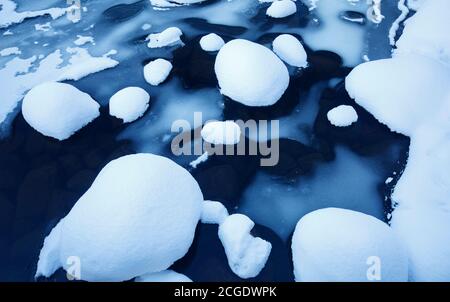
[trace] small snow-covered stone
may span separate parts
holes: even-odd
[[[201,222],[207,224],[218,224],[220,225],[229,215],[227,210],[223,204],[219,202],[215,201],[204,201],[203,204],[201,218]]]
[[[272,51],[261,45],[247,40],[239,39],[235,39],[225,44],[220,50],[216,58],[215,65],[215,71],[222,94],[227,96],[236,101],[248,106],[269,106],[275,104],[281,97],[289,85],[289,74],[287,68],[283,63]]]
[[[338,127],[346,127],[351,125],[356,122],[357,122],[358,118],[357,112],[355,110],[352,106],[346,105],[341,105],[332,109],[327,113],[327,117],[330,123],[335,126]]]
[[[109,105],[109,111],[110,115],[114,116],[123,120],[124,123],[128,123],[134,121],[143,115],[149,106],[150,96],[144,89],[137,87],[128,87],[121,90],[116,93],[110,98]]]
[[[165,270],[177,260],[185,255],[192,243],[196,227],[201,215],[203,195],[195,179],[183,168],[168,158],[150,154],[133,154],[112,161],[103,168],[89,189],[77,202],[71,210],[57,225],[45,240],[38,261],[36,277],[43,276],[50,277],[59,267],[70,268],[71,263],[67,261],[71,256],[76,256],[81,264],[80,279],[87,281],[123,281],[147,274]]]
[[[266,13],[269,16],[273,18],[284,18],[296,13],[297,9],[295,2],[294,2],[290,0],[277,0],[279,1],[274,1],[267,10]]]
[[[157,86],[166,80],[170,73],[173,67],[171,63],[169,61],[160,58],[150,62],[144,67],[144,77],[146,81],[150,84],[154,86]]]
[[[273,51],[284,61],[288,64],[293,66],[300,67],[307,67],[308,64],[307,59],[307,54],[304,48],[298,39],[291,35],[287,34],[282,34],[277,37],[273,42]]]
[[[371,216],[350,210],[334,208],[328,208],[315,211],[306,215],[298,222],[292,238],[292,247],[295,281],[318,282],[326,282],[331,281],[346,282],[383,281],[387,282],[394,281],[408,281],[408,257],[404,248],[400,243],[394,231],[385,223]]]
[[[227,257],[229,265],[232,271],[241,278],[245,279],[257,276],[264,267],[270,254],[272,248],[271,243],[264,240],[258,237],[253,237],[250,232],[254,226],[254,222],[250,220],[247,216],[240,214],[234,214],[227,217],[219,227],[218,235],[224,247]]]
[[[153,273],[146,274],[138,277],[133,281],[138,282],[188,282],[192,282],[192,280],[186,276],[182,274],[176,272],[172,270],[164,270],[164,271]]]
[[[221,37],[214,33],[210,33],[210,34],[203,36],[200,40],[200,45],[203,50],[212,52],[215,51],[219,51],[221,47],[225,44],[224,40]]]
[[[210,122],[204,125],[201,131],[201,135],[204,140],[209,143],[214,144],[231,145],[239,143],[241,135],[241,130],[239,126],[235,122],[231,121],[217,121],[215,122]]]
[[[148,41],[149,39],[148,47],[151,48],[159,48],[169,46],[180,43],[181,41],[182,32],[179,28],[175,27],[170,27],[159,33],[154,34],[150,34],[147,38]]]
[[[87,94],[68,84],[56,82],[46,82],[33,88],[25,95],[22,105],[22,113],[28,124],[43,135],[55,138],[59,140],[64,140],[99,116],[99,104]]]

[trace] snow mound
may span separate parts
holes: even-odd
[[[327,117],[330,123],[335,126],[338,127],[346,127],[351,125],[356,122],[357,122],[358,118],[357,112],[355,110],[352,106],[345,105],[341,105],[332,109],[327,113]]]
[[[254,222],[250,220],[247,216],[240,214],[234,214],[226,218],[223,223],[219,225],[218,235],[224,247],[228,259],[229,265],[232,271],[241,278],[245,279],[257,276],[264,267],[270,254],[272,247],[270,243],[258,237],[254,237],[249,233],[254,226]]]
[[[296,281],[335,282],[347,282],[382,281],[386,282],[395,281],[408,281],[408,258],[395,233],[388,225],[377,219],[368,215],[349,210],[333,208],[328,208],[309,213],[298,222],[292,238],[292,247],[295,277]],[[380,268],[379,275],[380,279],[370,279],[373,276],[377,278],[376,269],[372,275],[371,266],[379,260]]]
[[[267,10],[266,13],[269,16],[273,18],[284,18],[296,13],[297,9],[295,2],[294,2],[290,0],[280,0],[278,1],[274,1]]]
[[[24,97],[22,105],[22,113],[28,124],[43,135],[55,138],[59,140],[64,140],[68,138],[93,120],[99,116],[99,104],[87,94],[68,84],[56,82],[46,82],[32,88]]]
[[[145,79],[150,85],[157,86],[166,80],[170,73],[173,67],[171,63],[169,61],[160,58],[150,62],[144,67],[144,77]]]
[[[396,43],[397,48],[395,52],[396,55],[408,53],[422,54],[439,60],[449,65],[450,63],[450,36],[445,28],[450,28],[450,20],[447,13],[450,12],[450,1],[446,0],[434,0],[432,1],[425,1],[415,15],[406,21],[406,26],[402,35]]]
[[[307,54],[305,50],[299,40],[293,36],[288,34],[282,34],[277,37],[273,42],[273,50],[283,61],[292,66],[304,68],[308,66],[307,58]]]
[[[215,63],[215,71],[222,94],[227,96],[236,101],[248,106],[269,106],[275,104],[281,97],[289,85],[289,74],[287,68],[279,58],[271,51],[265,47],[256,43],[247,40],[239,39],[235,39],[225,44],[218,53]]]
[[[210,122],[204,125],[201,131],[201,135],[203,139],[207,142],[212,144],[233,145],[239,143],[241,135],[241,130],[239,126],[235,122],[231,121],[216,121],[214,122]]]
[[[219,202],[215,201],[204,201],[203,204],[201,218],[201,222],[207,224],[219,224],[219,225],[224,222],[224,221],[229,215],[227,210],[223,204]]]
[[[224,40],[221,37],[214,33],[210,33],[210,34],[203,36],[200,40],[200,45],[203,50],[212,52],[217,51],[219,51],[221,47],[225,44]]]
[[[188,282],[192,282],[192,280],[186,276],[182,274],[176,272],[172,270],[165,270],[163,271],[154,273],[150,273],[136,278],[134,281],[137,282]]]
[[[71,256],[77,256],[81,264],[81,279],[87,281],[124,281],[149,273],[165,270],[177,260],[184,256],[192,243],[196,226],[200,218],[203,198],[202,193],[196,181],[186,170],[167,158],[150,154],[136,154],[122,157],[112,161],[104,167],[88,190],[77,202],[66,217],[62,219],[45,240],[39,258],[36,276],[51,276],[59,266],[68,269],[67,259]]]
[[[181,38],[182,34],[183,34],[181,30],[177,27],[170,27],[159,33],[150,34],[147,38],[148,41],[149,39],[148,47],[151,48],[158,48],[175,45],[176,44],[182,43]]]
[[[125,124],[134,121],[143,115],[149,106],[150,96],[144,89],[137,87],[128,87],[121,90],[116,93],[110,98],[109,105],[109,114],[123,120]]]
[[[423,56],[409,54],[387,59],[368,62],[356,67],[346,79],[346,88],[350,96],[360,105],[375,116],[381,123],[388,125],[391,130],[410,136],[418,126],[437,111],[444,100],[450,86],[450,74],[447,68],[438,62]]]

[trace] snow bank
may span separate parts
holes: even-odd
[[[294,267],[295,281],[338,282],[346,282],[351,281],[356,282],[373,281],[377,279],[376,271],[371,271],[369,267],[379,261],[380,277],[379,281],[408,281],[408,258],[394,232],[383,222],[371,216],[353,211],[335,208],[328,208],[309,213],[298,222],[292,238],[292,248]],[[371,279],[372,275],[375,279]]]
[[[135,282],[186,282],[192,282],[192,280],[186,276],[182,274],[176,272],[172,270],[165,270],[163,271],[154,273],[150,273],[136,278]]]
[[[221,47],[225,44],[224,40],[221,37],[214,33],[210,33],[210,34],[203,36],[200,40],[200,45],[203,50],[212,52],[215,51],[219,51]]]
[[[53,82],[46,82],[31,89],[26,95],[22,104],[22,113],[28,124],[43,135],[55,138],[59,140],[64,140],[99,116],[99,104],[87,94],[68,84]]]
[[[227,210],[223,204],[219,202],[213,201],[204,201],[203,204],[201,218],[201,222],[207,224],[222,224],[229,215]]]
[[[345,105],[341,105],[332,109],[327,113],[327,117],[330,123],[335,126],[338,127],[346,127],[351,125],[356,122],[357,122],[358,118],[357,112],[356,112],[352,106]]]
[[[279,58],[271,51],[265,47],[256,43],[241,39],[236,39],[225,44],[218,53],[215,63],[215,71],[222,94],[227,96],[236,101],[248,106],[269,106],[275,104],[283,94],[289,85],[289,76],[287,68]]]
[[[450,20],[447,15],[450,11],[450,1],[446,0],[425,1],[415,15],[406,21],[406,26],[402,35],[396,43],[397,49],[395,52],[396,55],[408,53],[413,53],[425,55],[439,60],[449,65],[450,63],[450,37],[446,29],[450,28]]]
[[[78,256],[81,266],[81,279],[88,281],[125,281],[145,274],[163,271],[186,254],[192,242],[196,226],[200,217],[203,197],[197,182],[186,170],[167,158],[150,154],[134,154],[114,160],[104,167],[88,190],[77,202],[66,217],[62,219],[45,240],[39,258],[36,276],[51,276],[58,267],[68,269],[67,259],[71,256]]]
[[[294,2],[290,0],[277,0],[279,1],[274,1],[267,10],[266,13],[269,16],[273,18],[283,18],[291,15],[296,13],[297,9],[295,2]]]
[[[146,81],[150,84],[154,86],[157,86],[166,80],[170,73],[173,67],[171,63],[169,61],[160,58],[150,62],[144,67],[144,77]]]
[[[271,249],[272,247],[270,243],[258,237],[254,237],[249,233],[254,226],[254,222],[250,220],[247,216],[240,214],[234,214],[226,218],[223,223],[219,225],[218,235],[224,247],[228,260],[230,268],[235,274],[244,279],[251,278],[257,276],[264,267],[270,254]]]
[[[3,57],[13,55],[20,55],[21,53],[20,49],[17,47],[11,47],[7,48],[0,50],[0,56]]]
[[[126,123],[132,122],[134,121],[143,115],[149,106],[150,96],[144,89],[137,87],[128,87],[121,90],[116,93],[110,98],[109,105],[109,111],[110,115],[114,116],[121,119]]]
[[[212,144],[233,145],[239,143],[241,135],[241,130],[239,126],[235,122],[231,121],[216,121],[214,122],[210,122],[204,125],[201,131],[201,135],[204,140],[209,143]]]
[[[183,33],[182,32],[178,27],[170,27],[161,32],[162,33],[150,34],[147,38],[148,41],[149,39],[148,47],[151,48],[159,48],[163,47],[170,46],[181,43],[181,37]]]
[[[282,34],[276,38],[273,42],[273,51],[285,62],[290,65],[303,68],[308,65],[306,52],[303,47],[299,40],[293,36],[288,34]]]
[[[346,81],[347,89],[356,101],[392,130],[408,135],[411,139],[408,162],[404,171],[395,188],[391,197],[394,209],[391,220],[391,226],[398,234],[407,249],[409,258],[410,281],[450,281],[450,247],[448,243],[450,239],[450,173],[448,168],[450,164],[450,69],[448,68],[450,47],[447,31],[448,21],[444,13],[450,9],[448,1],[420,1],[417,14],[407,21],[404,31],[397,44],[398,48],[392,59],[372,62],[361,65],[350,74]]]

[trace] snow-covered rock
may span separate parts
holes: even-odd
[[[129,280],[146,274],[165,270],[177,260],[185,255],[192,243],[196,226],[200,218],[203,198],[202,193],[196,181],[186,170],[167,158],[151,154],[136,154],[122,157],[112,161],[104,167],[88,190],[77,202],[68,214],[57,225],[45,240],[39,258],[36,276],[51,276],[59,267],[70,268],[67,259],[71,256],[77,256],[81,267],[80,271],[82,280],[91,281],[120,281]]]
[[[215,122],[210,122],[204,125],[201,131],[201,135],[203,139],[207,142],[211,144],[216,144],[231,145],[239,143],[241,135],[241,130],[238,124],[232,121],[213,121]]]
[[[219,225],[224,222],[224,221],[229,215],[227,210],[223,204],[219,202],[215,201],[204,201],[203,204],[201,218],[201,222],[207,224],[219,224]]]
[[[425,1],[420,7],[416,14],[406,21],[406,25],[402,35],[396,43],[397,48],[395,52],[396,55],[408,53],[422,54],[436,59],[441,61],[450,66],[450,36],[445,28],[450,28],[450,18],[447,17],[450,10],[450,1],[444,0],[432,0],[430,1]]]
[[[187,282],[192,282],[192,280],[186,276],[182,274],[176,272],[172,270],[164,270],[164,271],[153,273],[146,274],[142,276],[137,277],[134,281],[137,282]]]
[[[273,50],[282,60],[288,64],[294,66],[303,68],[308,66],[307,58],[307,54],[304,48],[298,39],[291,35],[287,34],[282,34],[277,37],[273,42]]]
[[[171,62],[168,61],[160,58],[155,60],[148,63],[144,68],[144,77],[146,81],[150,84],[154,86],[157,86],[166,80],[170,73],[173,67],[171,63]]]
[[[283,63],[272,51],[261,45],[247,40],[240,39],[236,39],[225,44],[220,50],[216,58],[215,65],[215,71],[222,94],[227,96],[236,101],[248,106],[269,106],[275,104],[281,97],[289,85],[289,74],[287,68]]]
[[[273,18],[284,18],[296,13],[297,9],[295,2],[294,2],[290,0],[277,0],[272,3],[269,7],[266,12],[267,15]]]
[[[28,124],[43,135],[55,138],[59,140],[64,140],[99,116],[99,104],[87,94],[68,84],[56,82],[46,82],[32,88],[24,97],[22,105],[22,113]]]
[[[123,120],[124,123],[128,123],[134,121],[143,115],[149,106],[150,96],[144,89],[137,87],[128,87],[121,90],[116,93],[110,98],[109,105],[109,111],[110,115],[114,116]]]
[[[224,247],[228,260],[229,265],[232,271],[241,278],[245,279],[257,276],[264,267],[270,254],[272,247],[270,243],[258,237],[254,237],[249,233],[254,226],[254,222],[250,220],[247,216],[240,214],[234,214],[227,217],[219,227],[218,235]]]
[[[306,281],[327,282],[332,281],[345,282],[352,281],[356,282],[373,281],[408,281],[408,258],[395,233],[387,224],[369,215],[349,210],[333,208],[328,208],[315,211],[306,215],[298,222],[292,238],[292,248],[294,267],[295,281]]]
[[[159,33],[150,34],[147,38],[148,41],[149,39],[148,46],[150,48],[158,48],[175,45],[176,44],[182,43],[181,41],[182,31],[177,27],[170,27]]]
[[[448,69],[437,61],[420,55],[407,54],[388,59],[367,62],[356,67],[346,79],[346,88],[350,96],[360,105],[375,116],[381,123],[388,125],[391,130],[410,136],[418,126],[435,113],[439,109],[449,90],[450,84],[450,74]]]
[[[200,40],[200,45],[203,50],[212,52],[217,51],[219,51],[221,47],[225,44],[224,40],[221,37],[214,33],[210,33],[210,34],[203,36]]]
[[[335,126],[338,127],[346,127],[351,125],[356,122],[357,122],[358,118],[357,112],[355,110],[352,106],[346,105],[341,105],[332,109],[327,113],[327,117],[330,123]]]

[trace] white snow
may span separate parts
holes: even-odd
[[[298,39],[291,35],[287,34],[282,34],[277,37],[273,42],[273,49],[274,53],[278,55],[282,60],[288,64],[294,66],[303,68],[308,66],[307,58],[307,54],[304,48]]]
[[[41,31],[46,32],[51,30],[52,28],[51,23],[49,22],[42,24],[35,24],[35,30],[37,31]]]
[[[328,208],[315,211],[306,215],[298,222],[292,238],[292,248],[294,267],[295,281],[318,282],[347,282],[382,281],[387,282],[408,280],[408,258],[395,233],[387,224],[369,215],[349,210],[334,208]],[[376,267],[374,272],[369,270],[374,258],[380,262],[379,273],[380,280],[377,280]],[[376,279],[371,279],[372,275]]]
[[[196,226],[200,218],[203,198],[202,193],[196,181],[186,170],[167,158],[151,154],[133,154],[112,161],[104,167],[88,190],[77,202],[66,217],[62,219],[45,240],[39,258],[36,276],[50,276],[60,267],[68,269],[67,258],[76,255],[81,263],[81,279],[87,281],[123,281],[147,274],[165,270],[177,260],[184,256],[192,243]]]
[[[273,2],[267,10],[266,13],[269,16],[273,18],[283,18],[291,15],[296,13],[297,9],[295,2],[294,2],[290,0],[278,0]]]
[[[17,47],[11,47],[7,48],[0,50],[0,56],[3,57],[13,55],[20,55],[21,53],[20,49]]]
[[[144,77],[146,81],[150,84],[154,86],[157,86],[166,80],[170,73],[173,67],[171,63],[171,62],[168,61],[160,58],[150,62],[146,65],[144,67]]]
[[[229,215],[227,210],[223,204],[219,202],[215,201],[204,201],[203,204],[201,218],[201,222],[207,224],[222,224]]]
[[[327,117],[330,123],[335,126],[338,127],[346,127],[351,125],[356,122],[357,122],[358,118],[357,112],[355,110],[352,106],[346,105],[341,105],[332,109],[327,113]]]
[[[149,39],[148,47],[151,48],[158,48],[175,45],[176,44],[182,43],[181,38],[182,34],[183,34],[181,30],[177,27],[170,27],[159,33],[150,34],[147,38],[148,41]]]
[[[201,135],[203,139],[207,142],[211,144],[215,144],[232,145],[239,143],[241,135],[241,130],[238,124],[232,121],[214,121],[212,122],[206,123],[203,127],[201,131]]]
[[[192,280],[186,276],[182,274],[176,272],[172,270],[164,270],[164,271],[153,273],[146,274],[138,277],[133,281],[138,282],[188,282],[192,282]]]
[[[214,33],[210,33],[210,34],[203,36],[200,40],[200,45],[203,50],[210,52],[219,51],[221,47],[225,44],[224,40],[221,37]]]
[[[196,169],[198,165],[207,161],[209,157],[209,155],[207,151],[205,151],[205,152],[194,160],[189,163],[189,164],[192,168]]]
[[[132,122],[134,121],[143,115],[149,106],[150,96],[145,90],[139,87],[128,87],[121,90],[116,93],[110,98],[109,105],[109,111],[110,115],[114,116],[121,119],[126,123]]]
[[[396,43],[397,48],[394,54],[416,53],[437,59],[450,66],[450,37],[446,29],[450,27],[450,18],[447,17],[450,10],[450,1],[444,0],[425,1],[415,15],[406,21],[406,25],[402,35]]]
[[[47,82],[34,87],[28,92],[23,100],[22,107],[22,113],[28,124],[43,135],[55,138],[59,140],[64,140],[99,116],[99,104],[87,94],[68,84],[53,82]]]
[[[59,8],[59,7],[35,11],[28,11],[18,12],[16,11],[17,5],[14,1],[10,0],[0,0],[0,8],[1,6],[0,15],[0,28],[6,28],[14,24],[20,23],[26,19],[31,18],[47,15],[49,15],[52,19],[56,19],[66,14],[71,12],[76,6],[74,5],[66,7]]]
[[[272,247],[270,243],[258,237],[253,237],[250,232],[254,226],[254,222],[250,220],[247,216],[240,214],[234,214],[227,217],[219,227],[218,235],[224,247],[228,260],[229,265],[232,271],[241,278],[245,279],[257,276],[264,267],[270,254]]]
[[[94,37],[88,36],[77,35],[77,39],[74,42],[75,45],[80,46],[84,45],[88,43],[93,43],[91,44],[95,45]]]
[[[251,41],[240,39],[236,39],[225,44],[218,53],[215,63],[215,71],[222,94],[227,96],[236,101],[248,106],[269,106],[275,104],[281,97],[289,85],[289,74],[287,68],[279,58],[271,51],[267,48]]]
[[[394,209],[391,218],[391,226],[397,233],[408,251],[410,272],[409,279],[413,281],[450,281],[450,244],[450,198],[450,173],[448,168],[450,164],[450,72],[449,65],[450,44],[447,32],[448,22],[445,12],[450,9],[449,1],[436,0],[420,2],[417,13],[406,22],[406,26],[397,43],[398,48],[391,59],[366,63],[360,66],[349,75],[346,82],[347,89],[356,101],[392,130],[408,135],[411,141],[407,165],[391,196]]]

